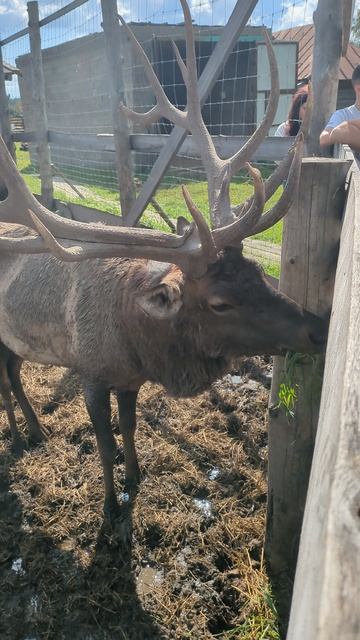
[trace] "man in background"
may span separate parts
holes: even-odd
[[[349,145],[355,152],[360,152],[360,64],[354,70],[352,76],[352,83],[356,97],[355,103],[348,107],[335,111],[330,118],[324,130],[320,135],[320,146],[329,146],[337,143]]]

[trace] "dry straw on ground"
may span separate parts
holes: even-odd
[[[277,638],[275,616],[264,567],[262,550],[266,492],[266,441],[265,411],[268,393],[264,385],[245,376],[240,385],[238,377],[227,377],[210,392],[191,400],[172,400],[158,387],[146,385],[141,392],[138,407],[137,448],[144,478],[135,501],[126,501],[127,496],[122,493],[123,513],[114,532],[102,519],[102,474],[93,433],[76,377],[59,368],[24,365],[24,383],[42,422],[52,432],[45,446],[26,451],[20,460],[9,454],[10,437],[5,415],[1,411],[0,454],[0,607],[0,636],[2,640],[171,640],[223,638],[245,638],[249,640]],[[124,469],[120,435],[115,479],[121,495]]]

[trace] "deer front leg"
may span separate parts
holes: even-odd
[[[27,423],[29,431],[30,437],[33,443],[39,443],[46,440],[46,432],[41,427],[38,419],[24,391],[20,376],[20,372],[23,360],[15,354],[10,354],[8,362],[8,374],[11,382],[12,390],[19,404]]]
[[[134,439],[136,427],[136,404],[138,391],[117,392],[117,396],[119,412],[119,423],[123,439],[125,460],[125,488],[136,488],[140,480],[140,470],[137,458]]]
[[[12,439],[12,444],[11,448],[13,453],[16,455],[21,455],[23,448],[23,442],[17,427],[13,406],[11,392],[11,385],[7,370],[7,368],[5,359],[0,359],[0,392],[2,396],[9,423]]]
[[[87,409],[94,427],[99,452],[103,469],[105,491],[104,510],[104,514],[112,520],[119,514],[119,506],[115,491],[113,470],[117,448],[111,425],[110,390],[102,385],[93,383],[86,382],[84,385],[84,394]]]

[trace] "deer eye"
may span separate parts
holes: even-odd
[[[219,303],[217,304],[211,304],[210,306],[213,311],[217,313],[225,313],[232,310],[233,308],[233,306],[229,304],[223,303]]]

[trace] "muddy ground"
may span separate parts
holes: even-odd
[[[123,491],[124,466],[120,435],[115,479],[124,510],[114,531],[102,520],[103,489],[101,469],[93,433],[76,377],[59,368],[24,365],[24,384],[43,423],[52,432],[46,444],[26,451],[22,458],[17,459],[10,455],[10,436],[4,411],[0,411],[0,609],[0,639],[5,640],[173,640],[223,638],[255,640],[277,638],[275,613],[263,562],[263,545],[266,493],[267,430],[265,422],[270,364],[258,359],[247,361],[209,392],[191,400],[172,400],[159,388],[148,384],[141,392],[138,405],[137,447],[144,478],[136,499],[128,501]],[[18,422],[26,433],[21,415],[17,410]],[[114,407],[114,430],[118,426]]]

